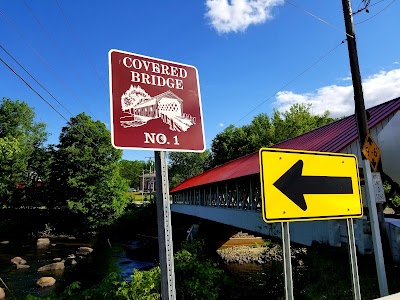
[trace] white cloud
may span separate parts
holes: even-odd
[[[223,123],[219,123],[219,127],[224,127],[224,124]]]
[[[272,13],[272,9],[276,6],[284,4],[284,0],[206,0],[206,3],[208,10],[205,17],[209,18],[211,25],[220,33],[224,33],[244,31],[249,25],[263,23],[273,18]]]
[[[345,77],[341,78],[342,81],[351,81],[352,79],[352,77],[350,76]]]
[[[297,94],[290,91],[283,91],[278,93],[276,97],[276,103],[279,111],[284,111],[288,109],[295,103],[308,103],[312,104],[312,113],[321,115],[324,111],[329,110],[332,117],[340,117],[350,115],[354,113],[354,108],[353,89],[352,85],[345,86],[331,85],[317,89],[314,93]],[[368,108],[393,99],[400,96],[400,69],[396,69],[389,71],[382,71],[366,78],[363,82],[363,90],[365,105]]]

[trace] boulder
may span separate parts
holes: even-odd
[[[50,245],[50,240],[47,238],[39,238],[37,241],[37,246],[40,247],[46,246]]]
[[[79,247],[76,253],[78,255],[86,255],[90,254],[93,250],[92,248],[88,247]]]
[[[17,265],[17,269],[25,269],[30,268],[30,266],[26,264],[17,264],[16,267]]]
[[[52,277],[41,277],[41,278],[37,280],[36,284],[43,288],[44,287],[48,287],[54,285],[56,281],[56,279]]]
[[[58,262],[46,265],[39,268],[38,269],[39,272],[45,271],[49,271],[60,270],[65,268],[64,261],[60,261],[62,262]]]
[[[0,288],[0,299],[4,299],[5,297],[5,293],[3,288]]]
[[[23,265],[27,263],[28,262],[20,257],[15,257],[9,261],[12,261],[10,262],[16,265]]]

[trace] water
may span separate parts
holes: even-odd
[[[155,265],[152,260],[148,261],[133,259],[131,251],[125,251],[121,244],[113,244],[108,241],[97,241],[95,245],[95,238],[88,238],[83,240],[55,239],[51,239],[52,245],[42,248],[37,248],[36,241],[26,242],[27,243],[12,241],[8,244],[0,244],[0,277],[8,287],[8,290],[0,280],[0,286],[4,288],[7,300],[15,299],[22,300],[29,294],[37,296],[44,296],[58,290],[62,290],[68,285],[75,281],[80,281],[83,287],[87,287],[98,282],[111,271],[117,271],[124,279],[129,280],[134,268],[141,269],[151,267]],[[80,246],[92,247],[95,250],[87,256],[75,258],[77,265],[71,265],[70,260],[66,260],[64,270],[60,270],[49,272],[37,272],[38,268],[47,264],[54,263],[54,258],[66,259],[68,255],[75,254]],[[36,285],[36,281],[43,276],[49,276],[53,277],[57,280],[54,286],[45,288],[41,288]],[[15,265],[9,261],[16,256],[19,256],[26,260],[30,268],[26,269],[17,269]]]

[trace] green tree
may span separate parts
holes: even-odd
[[[217,134],[215,138],[212,141],[211,147],[212,157],[212,166],[217,166],[222,164],[226,162],[250,153],[248,148],[249,146],[244,128],[238,128],[233,125],[229,125],[222,133]]]
[[[169,152],[169,174],[170,186],[173,187],[184,181],[186,179],[197,175],[204,172],[205,170],[209,169],[210,157],[210,152],[207,150],[202,153],[178,152]]]
[[[142,171],[144,170],[149,171],[150,167],[149,162],[147,163],[143,161],[139,161],[121,160],[119,163],[119,170],[120,174],[127,182],[130,187],[138,188],[140,183],[140,176],[142,176]],[[154,172],[154,167],[152,169]]]
[[[330,118],[328,110],[321,116],[315,116],[311,114],[311,105],[301,104],[294,104],[288,111],[282,112],[275,110],[271,119],[267,114],[256,115],[251,124],[239,128],[232,125],[226,128],[223,132],[216,135],[211,144],[212,156],[211,166],[216,166],[254,152],[263,147],[268,147],[285,140],[299,135],[334,121],[334,119]]]
[[[115,219],[121,215],[128,201],[127,192],[128,187],[120,175],[118,168],[118,162],[122,156],[122,151],[112,147],[111,143],[110,134],[103,123],[99,121],[94,121],[82,112],[70,120],[67,126],[63,127],[60,136],[60,142],[57,148],[52,166],[53,173],[52,185],[55,189],[56,198],[61,200],[61,205],[66,205],[73,214],[83,223],[91,228],[95,228],[112,223]]]
[[[293,104],[288,111],[282,112],[275,110],[272,119],[272,124],[274,128],[275,132],[275,139],[274,144],[297,136],[322,126],[332,122],[335,119],[329,118],[329,111],[325,111],[322,116],[314,115],[311,114],[311,105],[301,104]]]
[[[23,179],[23,172],[26,168],[26,161],[20,159],[22,155],[22,151],[21,146],[17,138],[10,137],[0,138],[0,199],[3,201],[0,201],[3,205],[10,201],[17,184]]]
[[[22,101],[13,101],[7,98],[3,98],[0,105],[0,140],[2,157],[1,158],[0,175],[2,188],[0,192],[0,201],[10,204],[12,200],[17,203],[15,187],[23,182],[25,187],[33,187],[37,181],[42,180],[40,176],[44,172],[46,165],[43,160],[41,165],[33,163],[36,156],[44,150],[43,145],[47,138],[46,125],[41,122],[35,122],[35,113],[32,108]]]

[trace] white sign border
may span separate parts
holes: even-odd
[[[195,66],[190,65],[167,60],[157,58],[139,54],[120,50],[116,49],[111,49],[108,53],[109,77],[109,83],[110,105],[110,118],[111,122],[110,126],[111,132],[111,142],[113,146],[118,149],[125,150],[136,150],[159,151],[182,152],[190,152],[201,153],[206,150],[206,143],[204,126],[204,122],[202,108],[200,89],[198,70]],[[144,58],[151,59],[168,63],[194,68],[196,74],[198,94],[199,100],[201,123],[201,127],[203,135],[203,149],[199,150],[187,149],[179,149],[164,147],[166,148],[157,148],[151,147],[147,148],[137,147],[126,147],[116,146],[114,143],[114,124],[113,103],[112,76],[111,59],[111,55],[113,52],[117,52],[125,54],[130,55],[138,56]]]

